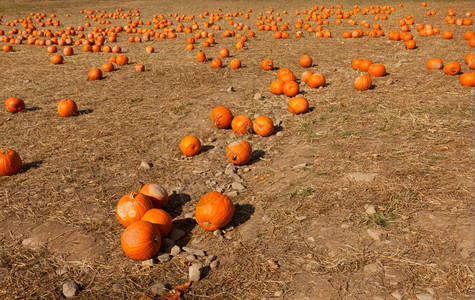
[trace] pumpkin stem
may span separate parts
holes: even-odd
[[[237,156],[235,155],[233,155],[231,159],[234,161],[238,160],[237,159]]]
[[[3,152],[2,150],[2,154],[9,154],[9,151],[8,150],[4,150]]]

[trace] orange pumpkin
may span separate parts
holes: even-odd
[[[99,80],[103,78],[102,72],[101,70],[97,68],[93,68],[93,69],[89,71],[88,76],[89,80]]]
[[[308,82],[309,87],[313,88],[317,88],[322,87],[325,85],[326,81],[324,76],[320,74],[313,74],[308,78]]]
[[[357,78],[356,79],[354,83],[354,85],[356,89],[361,91],[366,90],[370,88],[372,84],[372,81],[370,77],[366,75],[364,75]]]
[[[461,65],[458,62],[454,61],[455,62],[450,62],[445,65],[443,70],[445,74],[450,75],[455,75],[459,73],[461,69]]]
[[[106,62],[108,63],[104,63],[101,67],[102,71],[106,72],[110,72],[114,70],[114,65],[110,62]]]
[[[141,220],[148,221],[153,224],[157,226],[160,232],[162,238],[168,235],[171,231],[173,222],[171,217],[167,212],[162,209],[154,208],[152,208],[145,213],[141,219]]]
[[[217,58],[216,58],[212,60],[211,64],[212,68],[220,68],[222,67],[222,63],[221,59]]]
[[[210,192],[200,198],[195,209],[195,215],[197,223],[203,228],[209,231],[213,231],[219,229],[223,227],[230,222],[233,216],[234,212],[234,205],[230,198],[222,193],[216,192]]]
[[[63,57],[61,55],[57,54],[56,54],[52,56],[51,61],[54,64],[62,64],[63,62]]]
[[[146,49],[146,53],[150,53],[148,54],[153,53],[154,53],[154,47],[152,46],[147,46]]]
[[[460,83],[464,86],[468,86],[473,87],[474,85],[474,73],[473,71],[469,73],[465,73],[460,76]]]
[[[140,189],[139,193],[143,194],[147,196],[148,196],[152,203],[154,208],[159,208],[164,204],[168,202],[168,198],[169,198],[168,194],[165,188],[158,184],[153,183],[150,183],[146,184]]]
[[[1,150],[0,151],[0,176],[8,176],[13,175],[17,173],[21,170],[22,166],[22,162],[21,158],[18,153],[13,150],[9,149],[3,149]]]
[[[134,68],[136,72],[144,72],[145,70],[145,66],[142,64],[136,64]]]
[[[272,119],[266,116],[259,116],[254,120],[253,125],[253,129],[255,133],[261,136],[266,137],[271,135],[274,131],[274,125]]]
[[[158,227],[147,221],[139,220],[134,222],[123,231],[121,238],[121,245],[124,252],[127,256],[135,260],[145,260],[151,258],[157,254],[161,246],[161,235]]]
[[[439,58],[432,58],[427,61],[426,65],[428,69],[441,69],[443,66],[443,61]]]
[[[274,66],[273,67],[273,63],[272,61],[268,59],[264,59],[261,63],[261,66],[263,70],[272,70]]]
[[[288,109],[290,113],[295,114],[299,114],[307,112],[309,108],[309,103],[307,99],[303,97],[294,97],[296,98],[291,98],[288,103]]]
[[[239,59],[235,59],[231,61],[230,64],[231,69],[239,69],[241,66],[241,61]]]
[[[149,197],[141,193],[133,192],[134,193],[129,193],[123,196],[119,201],[116,208],[116,214],[119,221],[124,227],[127,227],[134,222],[139,220],[142,218],[146,211],[153,208],[153,205]]]
[[[409,40],[405,42],[405,45],[406,49],[415,49],[416,47],[416,41],[414,40]]]
[[[237,134],[241,134],[252,133],[253,124],[250,118],[244,115],[239,115],[235,117],[234,117],[231,123],[232,130]]]
[[[273,81],[271,84],[271,92],[274,94],[283,94],[283,90],[284,82],[280,80],[276,80],[278,81]]]
[[[283,84],[283,92],[286,96],[291,97],[292,97],[298,94],[299,92],[299,85],[294,81],[290,81]]]
[[[312,58],[308,55],[306,54],[304,55],[300,58],[299,63],[302,67],[307,68],[312,66]]]
[[[284,74],[285,75],[289,73],[293,73],[290,69],[286,68],[281,68],[277,73],[277,79],[283,81]]]
[[[128,57],[125,55],[121,55],[123,54],[116,56],[116,61],[117,65],[121,66],[129,64],[128,63]]]
[[[368,69],[368,75],[371,76],[376,77],[380,77],[386,75],[386,70],[384,65],[382,64],[371,64]]]
[[[58,114],[62,117],[67,117],[71,116],[76,115],[78,111],[77,106],[77,105],[73,100],[69,99],[63,99],[62,101],[61,99],[58,105]]]
[[[222,48],[221,50],[220,48],[219,55],[220,57],[225,58],[229,56],[229,50],[226,48]]]
[[[211,120],[214,127],[221,129],[226,129],[231,127],[231,123],[233,119],[233,115],[229,109],[223,106],[217,106],[212,110],[211,115]]]
[[[250,145],[247,141],[243,140],[239,140],[229,144],[226,148],[226,153],[228,160],[232,163],[237,165],[241,165],[245,164],[251,160],[252,156],[252,149]]]
[[[302,75],[301,81],[304,82],[308,82],[308,81],[311,75],[312,77],[313,73],[314,72],[309,71],[305,71]]]
[[[202,51],[198,51],[196,57],[198,62],[204,62],[206,60],[206,56],[204,52]]]
[[[14,97],[10,97],[6,99],[5,106],[8,112],[12,113],[16,113],[20,111],[25,109],[25,104],[23,100]]]
[[[290,72],[287,72],[283,74],[279,77],[278,78],[284,82],[284,83],[292,81],[296,81],[296,77],[293,72],[289,71]]]
[[[359,64],[359,68],[360,70],[365,72],[368,71],[369,67],[373,64],[372,60],[368,59],[364,60],[362,60]]]
[[[182,140],[180,144],[180,149],[183,154],[187,156],[193,156],[199,154],[201,150],[201,143],[200,141],[197,137],[193,136],[187,136],[182,139]]]
[[[70,46],[68,46],[64,48],[63,51],[64,55],[66,56],[70,56],[74,54],[74,51],[72,47]]]

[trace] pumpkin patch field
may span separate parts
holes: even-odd
[[[473,113],[474,83],[474,3],[469,1],[340,1],[198,1],[37,1],[16,0],[0,2],[0,126],[0,299],[395,299],[472,299],[474,291],[474,126]]]

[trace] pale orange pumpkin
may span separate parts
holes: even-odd
[[[136,192],[132,192],[134,193],[129,193],[123,196],[119,201],[116,208],[116,214],[119,221],[124,227],[128,226],[132,223],[141,219],[145,212],[154,207],[150,199],[146,195]]]
[[[165,188],[162,186],[158,184],[154,183],[148,183],[143,186],[139,191],[139,193],[143,194],[147,196],[148,196],[152,203],[154,208],[159,208],[164,204],[168,203],[169,196]]]
[[[274,125],[272,119],[266,116],[259,116],[254,120],[253,124],[253,128],[254,132],[261,136],[266,137],[271,135],[274,131]]]

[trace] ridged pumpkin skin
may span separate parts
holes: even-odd
[[[259,116],[254,120],[253,124],[253,128],[254,132],[261,136],[266,137],[271,135],[274,131],[274,127],[272,119],[266,116]]]
[[[296,98],[291,98],[288,103],[288,109],[290,113],[295,114],[299,114],[307,112],[309,108],[309,104],[307,99],[303,97],[294,97]]]
[[[146,211],[153,208],[153,205],[150,199],[146,195],[136,192],[125,194],[120,200],[117,205],[116,212],[117,217],[120,223],[125,227],[127,227],[134,222],[139,220],[142,218]]]
[[[308,79],[308,86],[312,88],[317,88],[325,86],[326,82],[325,77],[321,74],[312,74]]]
[[[17,173],[21,170],[22,166],[22,161],[18,153],[13,150],[9,149],[4,149],[0,150],[0,176],[8,176],[13,175]]]
[[[469,86],[473,87],[474,85],[474,73],[473,71],[469,73],[465,73],[460,76],[460,83],[464,86]]]
[[[197,137],[193,136],[187,136],[182,139],[182,140],[180,144],[180,149],[183,154],[187,156],[193,156],[199,154],[201,150],[201,143]]]
[[[372,64],[368,69],[368,75],[371,76],[376,77],[380,77],[386,75],[386,70],[384,65],[382,64]]]
[[[23,100],[13,97],[11,97],[6,99],[5,106],[8,112],[13,113],[15,113],[25,109],[25,104]]]
[[[428,60],[426,64],[427,69],[442,69],[443,67],[443,61],[439,58],[432,58]]]
[[[161,245],[161,235],[158,227],[148,221],[138,220],[131,224],[123,231],[121,239],[121,245],[123,250],[126,255],[135,260],[144,260],[149,259],[158,253]]]
[[[223,227],[231,221],[234,213],[234,205],[230,198],[223,194],[218,192],[209,192],[202,197],[198,202],[195,211],[196,220],[201,227],[209,231],[213,231],[219,229]]]
[[[243,140],[233,142],[226,147],[226,154],[230,162],[237,165],[241,165],[245,164],[251,160],[252,156],[252,149],[250,145],[247,141]]]
[[[231,123],[232,130],[237,134],[248,134],[252,133],[253,125],[253,124],[250,118],[244,115],[239,115],[235,117],[234,117]]]
[[[58,105],[58,114],[62,117],[67,117],[75,115],[78,113],[78,109],[76,104],[73,100],[69,99],[63,99],[62,101],[61,99]]]
[[[156,225],[159,229],[161,236],[164,237],[168,235],[171,231],[173,222],[171,217],[167,212],[162,209],[153,208],[153,209],[148,210],[141,219],[142,220],[151,222],[151,223]]]
[[[230,110],[223,106],[217,106],[212,110],[211,115],[211,120],[214,127],[221,129],[226,129],[231,127],[231,123],[234,117]]]
[[[168,198],[169,198],[168,194],[165,188],[158,184],[152,183],[147,183],[149,184],[145,184],[140,190],[139,193],[143,194],[149,197],[155,209],[156,208],[160,208],[163,204],[168,202]]]
[[[453,61],[455,62],[450,62],[445,65],[443,70],[445,74],[450,75],[455,75],[459,73],[461,69],[461,65],[457,62]]]
[[[312,66],[312,58],[308,55],[304,55],[300,58],[299,63],[302,67],[307,68]]]
[[[354,85],[356,89],[361,91],[366,90],[370,88],[372,84],[372,81],[370,77],[366,75],[364,75],[357,78],[356,79],[354,83]]]

